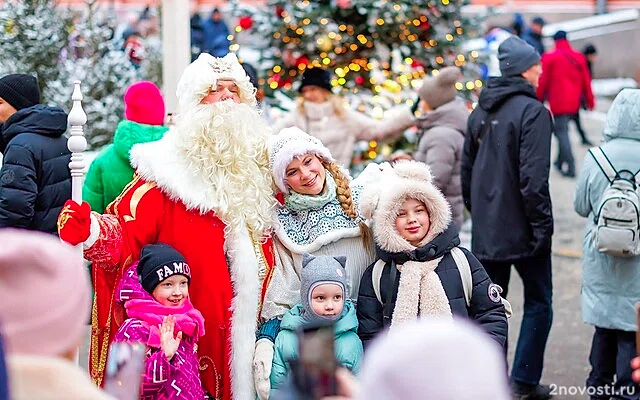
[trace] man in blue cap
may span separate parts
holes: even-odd
[[[542,17],[538,16],[533,18],[531,23],[528,29],[522,34],[522,39],[532,46],[537,51],[539,55],[543,54],[545,50],[543,43],[543,38],[542,34],[543,28],[546,23]]]

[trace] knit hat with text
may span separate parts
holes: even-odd
[[[181,275],[186,277],[190,282],[191,278],[191,273],[190,268],[182,254],[172,247],[166,244],[159,243],[144,246],[141,251],[141,256],[137,267],[137,271],[141,285],[150,295],[158,284],[170,277],[176,275]]]

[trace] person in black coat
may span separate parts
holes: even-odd
[[[71,195],[71,179],[69,165],[71,154],[67,147],[67,140],[63,135],[67,128],[67,115],[61,108],[40,105],[40,94],[36,78],[27,74],[12,74],[0,78],[0,151],[3,155],[3,164],[0,170],[0,227],[10,227],[41,231],[56,234],[57,230],[57,218],[65,202]]]
[[[388,325],[393,329],[405,322],[420,317],[446,317],[457,316],[471,319],[487,332],[501,346],[505,346],[508,330],[507,317],[498,286],[492,283],[481,265],[469,251],[459,248],[470,264],[471,288],[469,306],[467,303],[461,269],[457,266],[451,251],[460,244],[457,230],[451,220],[450,207],[443,195],[433,184],[429,166],[415,161],[399,161],[392,169],[384,171],[378,185],[366,188],[360,200],[360,206],[364,216],[371,222],[377,247],[378,260],[366,270],[361,281],[357,304],[357,313],[359,324],[358,333],[365,346]]]
[[[551,242],[553,231],[552,205],[549,190],[550,149],[553,125],[550,113],[538,99],[535,91],[541,71],[540,57],[535,49],[517,37],[511,37],[499,45],[498,55],[502,77],[490,79],[480,95],[478,106],[470,115],[461,164],[461,176],[464,200],[472,219],[472,249],[493,281],[504,288],[503,296],[507,297],[511,268],[514,264],[524,283],[524,313],[511,374],[513,392],[517,397],[530,395],[534,398],[549,398],[550,388],[538,384],[542,373],[545,347],[552,322]]]

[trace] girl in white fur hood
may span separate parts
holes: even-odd
[[[389,324],[393,328],[405,322],[421,317],[442,317],[463,316],[475,321],[501,346],[505,345],[508,329],[508,325],[499,286],[493,284],[480,263],[468,250],[456,248],[460,243],[457,230],[451,220],[450,207],[442,194],[433,184],[429,167],[422,163],[413,161],[400,161],[391,169],[386,169],[378,184],[365,189],[360,202],[361,213],[371,221],[379,259],[365,271],[360,284],[357,312],[359,323],[358,333],[365,345]],[[455,261],[455,257],[466,257],[471,274],[471,291],[466,299],[462,274],[466,273]]]

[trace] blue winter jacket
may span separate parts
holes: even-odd
[[[584,158],[583,167],[578,179],[574,200],[574,208],[577,213],[587,219],[583,242],[583,269],[582,302],[583,318],[586,323],[603,328],[631,331],[636,331],[636,317],[634,306],[640,299],[640,257],[624,258],[614,257],[598,252],[594,244],[596,224],[595,220],[600,198],[608,185],[608,180],[589,153]],[[603,135],[605,143],[601,148],[617,170],[627,169],[634,172],[640,170],[640,89],[625,89],[615,99],[608,113]]]
[[[302,304],[298,304],[284,314],[274,348],[274,358],[270,378],[272,391],[285,381],[290,371],[288,360],[298,359],[298,341],[296,331],[306,322],[302,315],[303,309]],[[358,371],[363,354],[363,346],[357,334],[358,324],[355,308],[348,299],[344,304],[345,310],[341,318],[335,323],[335,355],[339,364],[354,372]]]

